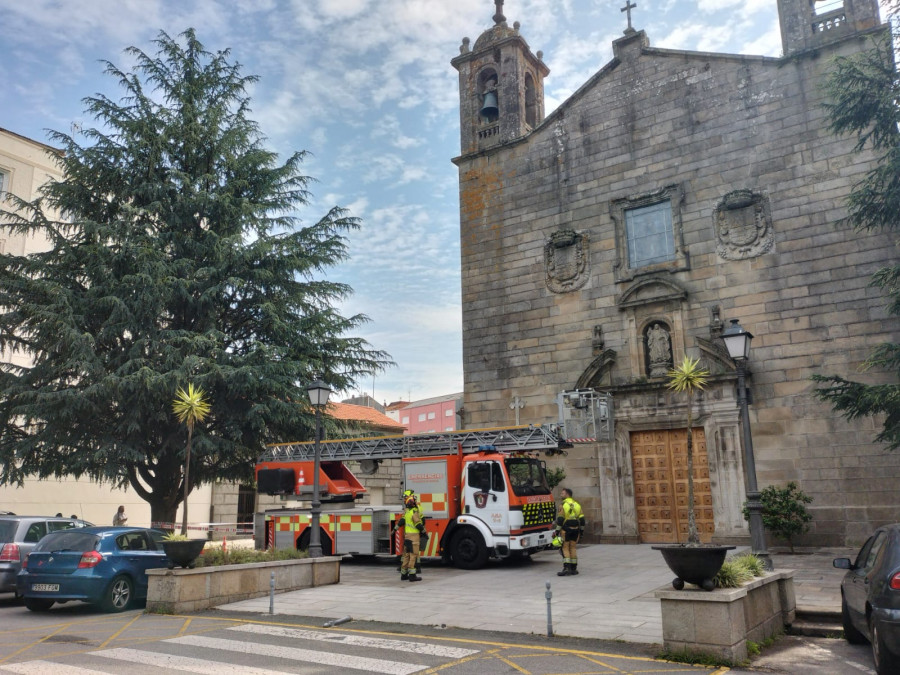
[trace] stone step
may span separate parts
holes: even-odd
[[[819,608],[797,607],[795,620],[789,629],[790,634],[811,637],[839,637],[842,633],[841,611]]]

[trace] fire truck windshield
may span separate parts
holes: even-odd
[[[505,459],[505,465],[510,480],[513,493],[518,496],[541,495],[547,495],[551,493],[541,461],[533,458],[515,457]]]

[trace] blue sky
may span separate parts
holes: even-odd
[[[69,131],[73,124],[94,125],[84,114],[81,98],[99,92],[118,99],[117,83],[102,74],[101,58],[127,68],[123,49],[131,44],[154,54],[152,40],[161,29],[173,36],[192,26],[208,50],[232,49],[232,58],[261,79],[252,90],[254,117],[271,147],[284,155],[300,149],[312,152],[304,171],[317,179],[310,209],[299,215],[310,223],[335,204],[346,207],[364,222],[350,240],[351,260],[332,271],[330,277],[350,284],[356,291],[343,308],[344,313],[365,313],[373,320],[359,332],[375,347],[389,352],[398,366],[358,385],[380,401],[413,400],[462,391],[458,194],[457,170],[449,159],[459,154],[458,73],[449,65],[465,35],[473,41],[492,24],[494,0],[0,0],[0,38],[5,58],[4,81],[0,91],[0,127],[46,142],[46,129]],[[503,11],[510,25],[517,20],[533,52],[541,50],[551,73],[545,81],[545,114],[553,110],[611,58],[611,44],[625,29],[624,0],[506,0]],[[647,32],[651,45],[666,48],[779,56],[781,48],[775,0],[637,0],[632,25]]]

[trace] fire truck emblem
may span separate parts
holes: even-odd
[[[488,493],[484,492],[474,492],[475,503],[476,507],[480,509],[486,507],[488,497]]]

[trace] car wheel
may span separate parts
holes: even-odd
[[[49,610],[54,603],[54,601],[40,598],[24,598],[24,604],[28,610],[36,612],[43,612]]]
[[[472,570],[481,568],[486,564],[488,557],[488,552],[483,539],[477,531],[469,527],[465,527],[454,534],[451,544],[451,556],[454,565],[462,569]]]
[[[848,608],[846,603],[846,599],[842,596],[841,617],[844,636],[848,643],[853,644],[865,644],[867,641],[865,637],[852,623]]]
[[[125,576],[117,576],[106,589],[102,607],[107,611],[112,612],[121,612],[128,608],[133,599],[134,593],[134,588],[133,583],[129,577]]]
[[[894,675],[900,671],[900,658],[889,650],[884,643],[882,635],[882,628],[874,617],[870,619],[870,633],[872,637],[871,641],[876,673],[879,675]]]

